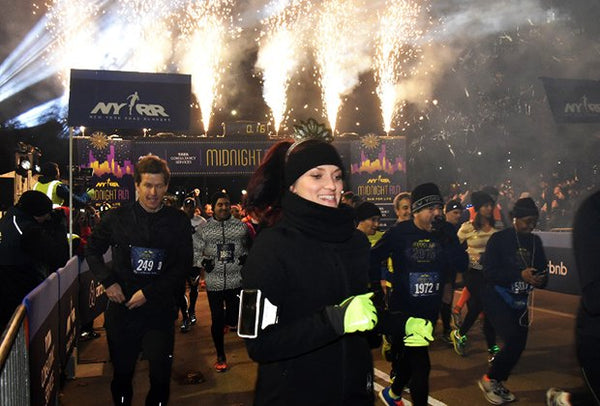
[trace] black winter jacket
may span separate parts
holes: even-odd
[[[483,259],[483,272],[487,285],[496,285],[511,289],[517,292],[526,293],[534,288],[525,282],[521,276],[522,270],[529,267],[533,267],[540,271],[546,270],[547,266],[547,260],[543,246],[540,237],[532,233],[524,234],[516,232],[514,227],[509,227],[493,234],[488,241],[486,248],[486,253]]]
[[[156,310],[156,316],[169,314],[173,318],[177,315],[173,310],[175,303],[175,291],[183,285],[185,277],[191,268],[193,256],[192,245],[192,237],[189,220],[183,211],[170,207],[164,207],[156,213],[148,213],[137,203],[109,210],[91,234],[86,250],[86,258],[92,271],[105,288],[119,282],[127,301],[140,288],[148,302],[143,307],[149,312]],[[131,257],[131,247],[165,249],[164,263],[157,275],[134,274]],[[103,254],[112,247],[112,266],[104,263]]]
[[[348,207],[332,208],[316,204],[289,193],[283,199],[283,220],[273,228],[263,230],[257,237],[242,272],[244,288],[261,290],[264,297],[278,307],[278,323],[261,330],[257,338],[245,340],[251,358],[259,363],[254,405],[328,405],[373,405],[373,365],[369,344],[363,334],[337,334],[325,313],[325,307],[338,304],[348,297],[366,292],[368,285],[368,266],[369,244],[364,234],[354,229],[352,209]]]
[[[578,209],[574,220],[573,239],[573,245],[577,271],[582,291],[580,305],[578,311],[576,332],[580,336],[600,337],[600,254],[599,250],[600,244],[600,192],[596,192],[584,200]]]
[[[449,223],[444,223],[444,233],[433,233],[418,228],[411,219],[396,224],[386,232],[370,251],[371,280],[379,279],[381,262],[391,257],[394,271],[391,275],[392,291],[389,300],[389,307],[392,312],[401,312],[409,316],[430,319],[434,324],[439,312],[444,284],[453,279],[457,271],[463,271],[468,266],[468,257],[465,251],[461,247]],[[386,333],[393,332],[383,326],[379,326]]]

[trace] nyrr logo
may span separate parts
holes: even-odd
[[[581,114],[588,113],[600,113],[600,103],[590,103],[587,96],[585,95],[581,98],[581,102],[569,103],[565,103],[564,108],[564,113],[577,113]]]
[[[104,187],[108,187],[117,188],[120,186],[118,182],[114,181],[110,181],[112,180],[109,178],[106,181],[102,182],[97,182],[96,187],[97,188]]]
[[[554,265],[553,266],[552,261],[548,261],[548,269],[550,274],[556,275],[565,276],[568,274],[568,270],[567,266],[565,266],[561,260],[560,264]]]
[[[163,106],[158,104],[147,104],[139,103],[140,97],[136,91],[128,96],[127,97],[127,102],[119,103],[121,102],[98,102],[94,108],[90,112],[91,115],[119,116],[122,114],[122,110],[126,112],[125,114],[129,116],[134,116],[136,115],[146,117],[170,117]],[[128,107],[124,110],[122,109],[126,106]]]

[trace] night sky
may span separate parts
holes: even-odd
[[[596,183],[595,165],[599,165],[600,125],[556,125],[550,112],[540,76],[599,80],[600,67],[600,2],[580,0],[560,1],[490,1],[469,2],[455,1],[434,1],[430,11],[432,27],[427,36],[429,45],[423,52],[429,75],[416,77],[407,86],[407,103],[402,124],[398,121],[392,134],[407,136],[409,185],[435,178],[439,183],[496,184],[510,179],[522,189],[532,188],[541,174],[569,177],[575,174],[582,180]],[[214,114],[213,124],[235,119],[265,121],[269,110],[261,97],[261,85],[254,68],[256,60],[256,13],[267,1],[237,1],[236,11],[243,19],[244,30],[231,49],[235,54],[224,78],[222,94]],[[2,173],[12,169],[8,162],[15,140],[24,139],[40,146],[48,159],[65,160],[64,140],[54,141],[62,132],[62,126],[54,121],[35,129],[16,130],[6,125],[7,121],[30,108],[60,95],[62,87],[52,77],[0,102],[0,136]],[[339,133],[347,132],[383,134],[372,71],[357,72],[359,83],[343,100],[337,127]],[[0,0],[0,60],[5,60],[35,24],[43,9],[36,10],[31,3]],[[296,75],[288,91],[289,103],[295,110],[292,119],[303,120],[311,116],[324,122],[318,87],[313,83],[313,72],[307,70]],[[199,111],[192,114],[191,134],[200,133]],[[424,99],[438,101],[437,105],[423,103]],[[306,65],[310,67],[314,61],[306,60]],[[0,68],[0,92],[3,78]],[[352,21],[358,27],[362,21]],[[218,125],[211,131],[218,132]]]

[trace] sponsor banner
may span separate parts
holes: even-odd
[[[83,126],[97,128],[141,129],[146,128],[169,130],[185,130],[190,127],[191,75],[92,70],[81,70],[71,69],[68,126]]]
[[[92,321],[106,310],[108,302],[108,297],[106,296],[104,288],[100,282],[94,275],[89,268],[87,261],[83,260],[80,265],[79,270],[79,307],[80,325],[84,325]],[[109,249],[104,256],[105,263],[111,266],[111,252]]]
[[[385,230],[395,223],[396,217],[393,208],[393,199],[397,194],[406,190],[406,146],[404,137],[388,137],[366,136],[351,142],[350,163],[350,177],[349,182],[354,193],[360,196],[362,200],[377,204],[382,212],[382,219],[380,223],[380,229]]]
[[[550,108],[557,123],[596,123],[600,122],[600,81],[592,80],[566,79],[561,79],[541,77],[543,83],[546,91]]]
[[[65,266],[57,271],[59,282],[59,360],[61,366],[64,370],[76,344],[76,339],[78,331],[78,325],[79,285],[78,281],[79,269],[79,260],[76,255],[69,260]]]
[[[133,153],[134,161],[147,154],[154,154],[166,160],[173,176],[248,175],[252,174],[261,162],[267,151],[274,142],[267,140],[245,141],[218,141],[211,139],[198,139],[194,140],[182,139],[158,140],[143,140],[137,139],[133,147]]]
[[[581,291],[578,273],[576,269],[574,255],[572,247],[572,233],[568,232],[535,232],[541,238],[548,261],[548,283],[545,289],[567,294],[580,295]]]
[[[59,315],[58,302],[59,288],[58,275],[54,272],[24,298],[23,302],[26,308],[29,333],[29,350],[31,405],[57,405],[57,400],[59,377],[58,359]]]
[[[101,133],[96,133],[89,137],[79,137],[75,139],[75,145],[77,160],[80,170],[85,168],[92,169],[91,177],[78,180],[85,183],[85,190],[90,190],[90,194],[94,207],[99,208],[102,204],[107,203],[114,207],[118,207],[135,199],[135,191],[133,173],[135,164],[131,161],[133,140],[111,140]]]

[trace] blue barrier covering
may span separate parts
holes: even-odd
[[[541,238],[548,261],[548,265],[549,277],[546,289],[562,293],[577,295],[581,295],[581,290],[578,272],[576,268],[574,255],[572,247],[572,232],[534,232]]]
[[[80,290],[79,299],[80,325],[84,325],[90,322],[103,313],[107,306],[108,302],[108,298],[104,292],[104,288],[91,271],[86,260],[82,260],[79,266],[79,282]],[[104,255],[104,260],[107,264],[111,262],[112,257],[110,249]]]
[[[76,344],[76,339],[78,330],[79,284],[78,275],[79,277],[79,260],[76,255],[69,260],[65,266],[57,271],[59,282],[59,359],[61,368],[64,369],[71,354]]]
[[[31,405],[56,405],[57,403],[59,369],[58,362],[59,313],[58,309],[59,291],[58,273],[53,273],[24,298],[23,303],[26,307],[29,338],[29,355],[31,376],[30,385]]]

